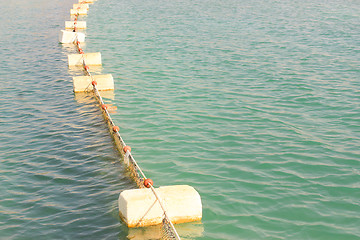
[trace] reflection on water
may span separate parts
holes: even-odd
[[[162,233],[161,224],[156,226],[145,227],[139,228],[128,228],[128,233],[127,238],[133,240],[151,240],[160,239],[162,235]],[[175,224],[175,227],[178,233],[181,237],[181,239],[188,240],[195,238],[200,237],[203,235],[204,229],[203,224],[200,222],[192,222],[194,223],[189,223]]]
[[[110,90],[108,91],[100,91],[100,94],[104,101],[107,105],[108,107],[108,111],[111,113],[116,113],[117,107],[117,106],[112,104],[111,102],[115,99],[115,95],[114,91]],[[95,100],[93,92],[77,92],[75,93],[74,94],[74,98],[78,103],[83,104],[89,104],[94,102]]]

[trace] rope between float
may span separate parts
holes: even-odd
[[[91,84],[93,85],[93,89],[98,100],[101,105],[103,105],[105,104],[97,88],[97,84],[94,78],[89,70],[89,68],[86,64],[84,53],[81,47],[80,43],[76,38],[76,43],[79,53],[82,54],[82,59],[84,71],[86,72],[87,76],[88,76],[92,79]],[[128,152],[129,156],[132,161],[132,162],[137,169],[141,174],[144,179],[146,179],[146,176],[141,169],[133,157],[130,151]],[[104,109],[104,110],[109,121],[114,128],[116,126],[109,113],[107,109]],[[124,147],[127,146],[120,134],[119,131],[115,131],[116,134]]]

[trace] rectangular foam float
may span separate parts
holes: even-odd
[[[59,36],[59,42],[63,44],[70,43],[74,43],[76,40],[80,42],[85,42],[85,34],[80,32],[75,32],[63,30],[61,30]]]
[[[70,15],[87,15],[87,11],[89,10],[85,9],[70,9]]]
[[[97,83],[97,89],[100,91],[110,90],[114,90],[114,82],[113,78],[111,74],[107,74],[103,75],[96,75],[92,76],[92,78],[89,76],[81,76],[73,77],[73,82],[74,92],[82,92],[86,91],[93,90],[92,82],[94,79]]]
[[[74,29],[75,23],[74,21],[65,21],[65,29]],[[76,29],[86,29],[86,21],[77,21],[76,27],[78,28]]]
[[[87,4],[73,4],[73,9],[87,9],[88,10],[89,9],[89,5]]]
[[[119,210],[119,214],[122,219],[127,225],[129,227],[141,227],[161,224],[163,217],[163,211],[151,189],[144,188],[138,189],[126,190],[120,193],[118,201]],[[174,186],[167,186],[156,188],[157,193],[160,197],[170,219],[174,223],[180,223],[196,221],[200,221],[202,217],[202,207],[200,195],[193,187],[186,185],[176,185]]]
[[[74,66],[82,66],[83,64],[83,58],[85,61],[86,65],[102,65],[101,57],[101,53],[100,52],[96,52],[96,53],[75,54],[69,54],[68,57],[68,65],[69,67]]]

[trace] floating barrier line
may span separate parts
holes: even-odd
[[[90,77],[91,81],[84,90],[90,93],[92,85],[92,90],[96,99],[100,105],[105,119],[107,122],[108,126],[112,131],[116,146],[122,154],[124,161],[128,168],[132,177],[140,189],[145,187],[150,188],[152,193],[155,197],[157,202],[158,202],[163,214],[161,224],[162,222],[163,235],[169,239],[181,240],[168,214],[168,212],[164,205],[162,200],[157,191],[153,186],[153,181],[146,176],[136,161],[131,152],[131,147],[127,145],[121,136],[119,131],[120,129],[114,122],[108,110],[108,106],[104,102],[99,91],[98,84],[95,78],[91,73],[83,50],[81,46],[78,31],[78,20],[80,13],[80,9],[85,6],[80,5],[93,2],[84,0],[79,2],[75,16],[73,24],[73,30],[75,37],[73,43],[76,45],[78,53],[81,54],[80,62],[73,63],[76,65],[81,62],[86,76]],[[93,63],[89,60],[91,64],[95,65],[98,63]],[[101,85],[99,90],[104,90]],[[69,66],[72,65],[69,59]],[[74,82],[74,92],[75,90],[75,80]],[[200,213],[201,211],[201,201],[200,203]],[[82,37],[86,36],[81,33]],[[123,148],[119,149],[119,145]],[[74,39],[70,38],[71,42]],[[100,65],[101,63],[101,56],[100,58]],[[137,223],[140,224],[141,220]]]

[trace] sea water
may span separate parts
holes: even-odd
[[[202,224],[187,224],[188,239],[360,239],[360,5],[358,1],[344,0],[297,1],[199,0],[148,1],[98,0],[83,19],[87,21],[85,52],[102,52],[103,67],[94,72],[114,75],[116,91],[103,97],[112,107],[112,115],[126,143],[131,146],[133,155],[147,176],[153,179],[155,186],[186,184],[193,186],[201,195],[203,207]],[[67,54],[76,52],[75,47],[58,45],[58,33],[70,17],[68,12],[75,0],[53,1],[36,0],[2,1],[0,7],[0,115],[0,239],[123,239],[140,237],[128,230],[118,217],[117,200],[120,191],[136,187],[123,165],[92,94],[73,94],[71,76],[84,74],[67,68]]]

